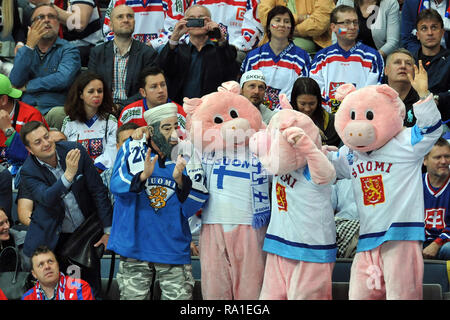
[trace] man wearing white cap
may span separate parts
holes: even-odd
[[[264,124],[269,124],[271,118],[276,111],[270,109],[264,104],[264,100],[266,87],[266,83],[264,75],[260,70],[250,70],[243,74],[240,80],[241,91],[241,95],[245,96],[261,113]]]
[[[177,115],[177,106],[173,103],[167,103],[147,110],[144,114],[148,127],[141,140],[128,139],[118,152],[111,179],[110,188],[115,198],[113,222],[108,248],[121,256],[117,277],[121,300],[142,300],[148,297],[154,275],[158,276],[162,299],[173,300],[177,299],[187,300],[192,299],[194,282],[190,257],[191,234],[188,222],[188,218],[196,213],[207,200],[208,194],[192,188],[192,182],[185,170],[186,162],[180,154],[176,159],[172,159],[172,149],[178,142],[176,130],[178,126]]]

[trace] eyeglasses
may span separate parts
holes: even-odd
[[[344,20],[346,21],[337,22],[334,24],[341,24],[347,27],[351,26],[353,24],[354,26],[358,26],[359,25],[359,21],[357,20],[352,20],[354,21],[348,20]]]
[[[46,15],[40,14],[42,15],[39,15],[32,19],[32,22],[34,22],[38,20],[41,21],[41,20],[45,20],[45,18],[48,18],[50,20],[55,20],[57,19],[57,15],[51,14]]]

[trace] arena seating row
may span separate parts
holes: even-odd
[[[432,260],[424,260],[424,274],[423,285],[424,283],[423,296],[424,300],[450,300],[450,261]],[[334,267],[332,281],[333,279],[333,300],[348,300],[348,289],[352,259],[338,259]],[[194,289],[194,300],[202,300],[201,289],[201,280],[200,261],[198,257],[192,257],[193,275],[196,282]],[[102,260],[102,279],[103,289],[105,289],[108,281],[108,277],[111,263],[111,255],[105,255]],[[109,294],[104,299],[119,300],[119,293],[115,276]],[[156,280],[153,300],[159,300],[161,292]],[[120,258],[116,257],[115,266],[115,273],[117,272]]]

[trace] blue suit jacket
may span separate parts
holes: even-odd
[[[78,171],[69,190],[65,187],[61,179],[57,179],[45,166],[41,165],[32,154],[28,157],[22,167],[21,176],[22,182],[31,193],[34,201],[34,208],[29,228],[26,237],[23,252],[30,257],[38,246],[45,245],[53,250],[56,246],[60,235],[65,212],[63,199],[66,194],[72,191],[82,213],[86,217],[92,214],[97,214],[102,222],[103,227],[110,227],[112,223],[112,207],[108,197],[108,191],[88,154],[80,144],[73,142],[61,141],[56,144],[56,151],[60,159],[61,168],[66,169],[65,161],[67,153],[72,149],[77,148],[81,150],[81,154]]]

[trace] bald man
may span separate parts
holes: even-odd
[[[140,71],[147,67],[154,66],[157,53],[153,48],[144,44],[132,37],[135,25],[134,12],[129,6],[123,5],[118,5],[111,11],[110,26],[115,35],[114,40],[106,42],[93,48],[90,55],[88,69],[103,76],[108,86],[113,91],[113,100],[119,112],[125,106],[142,98],[139,92],[140,85],[138,82],[138,76]]]

